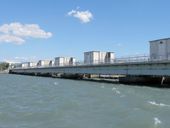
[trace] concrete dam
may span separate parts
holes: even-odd
[[[50,76],[54,77],[78,79],[94,80],[94,78],[98,78],[99,81],[113,82],[118,81],[119,83],[148,85],[160,87],[170,87],[170,38],[161,39],[149,41],[150,47],[150,56],[140,56],[134,57],[136,56],[125,58],[116,58],[114,52],[110,52],[92,51],[84,52],[84,63],[78,63],[74,57],[56,57],[54,62],[52,59],[51,61],[47,60],[39,60],[38,63],[21,63],[21,67],[17,67],[10,70],[10,73],[19,74],[29,75],[44,76]]]
[[[132,62],[122,63],[102,64],[85,65],[65,66],[60,66],[44,67],[24,68],[19,68],[11,69],[9,72],[12,74],[32,75],[39,76],[59,76],[63,78],[69,78],[82,79],[86,77],[90,78],[97,75],[110,75],[114,77],[114,76],[118,76],[119,83],[130,84],[141,84],[154,86],[161,87],[169,87],[170,83],[170,61],[148,61],[144,62]]]

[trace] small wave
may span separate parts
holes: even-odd
[[[165,107],[170,107],[170,105],[165,104],[161,103],[157,103],[154,101],[148,101],[148,103],[156,106]]]
[[[154,125],[157,126],[161,124],[162,123],[161,120],[156,117],[154,117]]]
[[[112,89],[112,91],[117,90],[114,86]]]
[[[115,92],[118,94],[120,94],[120,91],[116,90]]]
[[[122,93],[118,90],[116,89],[118,88],[113,87],[112,90],[113,91],[117,94],[121,94]]]
[[[54,82],[54,85],[58,85],[60,83]]]

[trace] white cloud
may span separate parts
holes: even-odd
[[[67,13],[68,16],[72,16],[80,20],[82,23],[86,23],[90,22],[93,18],[93,14],[89,11],[88,10],[84,11],[71,10],[71,11]]]
[[[52,35],[52,33],[50,32],[46,32],[39,27],[39,25],[35,24],[22,24],[17,22],[13,22],[15,23],[5,24],[1,26],[0,27],[0,42],[9,42],[17,44],[21,44],[25,42],[25,38],[44,38],[46,39],[51,37]]]
[[[11,35],[0,35],[0,42],[4,42],[9,43],[13,42],[14,44],[18,44],[19,45],[24,43],[25,41],[25,40],[19,37]]]

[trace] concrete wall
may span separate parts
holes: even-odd
[[[166,62],[160,61],[162,62],[149,62],[137,63],[115,64],[111,64],[105,65],[107,64],[101,65],[85,65],[75,66],[51,67],[41,68],[15,69],[10,70],[17,73],[66,73],[77,74],[75,73],[82,74],[101,74],[112,75],[110,74],[117,75],[137,75],[141,76],[145,75],[158,76],[170,76],[170,65],[169,61],[164,61]]]
[[[114,62],[115,56],[113,52],[107,52],[95,51],[91,51],[89,52],[85,52],[84,55],[84,63],[87,64],[96,64],[109,63],[113,63]]]
[[[21,66],[21,68],[27,68],[28,67],[28,63],[22,63]]]
[[[28,62],[28,67],[36,67],[37,65],[37,63],[35,62]]]
[[[43,66],[41,67],[45,66],[43,67],[49,66],[50,61],[48,60],[39,60],[37,64],[37,66],[41,66],[39,67]]]
[[[158,40],[150,41],[150,57],[152,61],[163,60],[170,60],[170,38],[166,38],[168,39],[162,39]]]
[[[52,59],[49,63],[49,66],[54,66],[55,64],[53,60]]]
[[[105,59],[105,63],[113,63],[115,59],[115,54],[112,52],[107,52],[106,55]]]
[[[64,66],[75,65],[76,59],[72,57],[56,57],[55,60],[55,66]]]
[[[73,65],[72,66],[76,64],[76,59],[72,57],[69,59],[69,65]]]

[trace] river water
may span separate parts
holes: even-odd
[[[61,79],[26,76],[16,75],[0,74],[0,128],[170,128],[170,89],[163,89],[146,87],[132,86],[123,85],[117,84],[109,84],[92,82]]]

